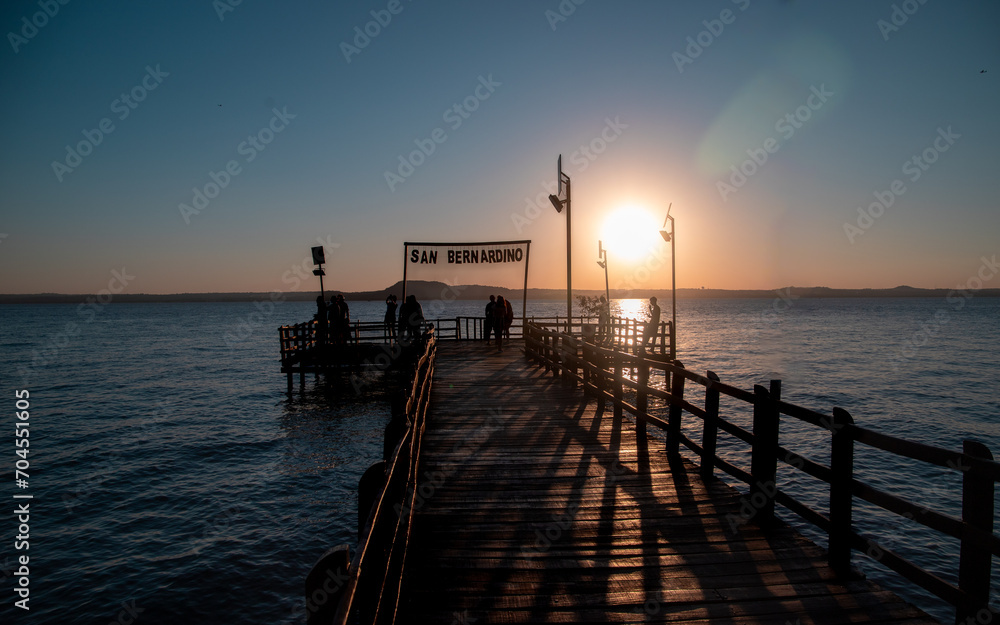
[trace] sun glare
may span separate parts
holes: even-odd
[[[610,262],[621,261],[632,263],[640,260],[650,253],[652,246],[662,245],[663,241],[659,234],[660,225],[655,216],[646,209],[635,206],[626,206],[618,209],[608,216],[602,225],[601,234],[604,245],[608,252]]]

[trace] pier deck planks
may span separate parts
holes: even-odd
[[[616,422],[610,409],[599,411],[596,401],[525,361],[519,341],[500,354],[480,342],[441,342],[420,471],[424,498],[418,506],[406,564],[400,620],[407,623],[636,623],[647,622],[797,625],[857,623],[937,623],[923,612],[868,581],[839,582],[827,567],[823,551],[782,524],[767,536],[750,523],[733,532],[725,515],[739,513],[739,493],[718,481],[703,483],[692,464],[680,459],[671,467],[659,440],[637,440],[631,421]]]

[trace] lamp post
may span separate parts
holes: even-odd
[[[318,269],[313,269],[313,275],[320,277],[321,295],[325,300],[325,295],[323,283],[323,276],[325,276],[325,272],[322,265],[325,263],[325,258],[324,247],[320,246],[316,246],[311,248],[314,265],[318,265]]]
[[[558,212],[562,212],[564,206],[566,210],[566,228],[567,278],[567,334],[572,334],[572,310],[571,249],[571,202],[570,177],[561,170],[561,155],[558,156],[557,167],[559,194],[565,186],[565,199],[561,200],[558,195],[550,194],[549,200]]]
[[[675,241],[674,218],[669,214],[673,204],[670,203],[664,223],[663,229],[660,230],[660,234],[663,239],[671,244],[671,270],[672,292],[672,315],[671,342],[673,346],[672,352],[676,351],[676,336],[677,332],[676,315],[676,282]],[[668,220],[670,225],[669,232],[666,228]],[[672,353],[672,357],[676,358],[676,353]]]
[[[599,240],[599,256],[597,262],[598,266],[604,269],[606,290],[606,299],[610,307],[609,281],[608,280],[607,255],[607,250],[603,248],[602,241]]]

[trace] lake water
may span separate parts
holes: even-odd
[[[309,377],[305,390],[288,397],[278,361],[277,326],[310,319],[315,305],[307,302],[278,303],[54,305],[0,306],[0,382],[11,414],[15,409],[15,390],[30,391],[29,488],[14,487],[15,445],[4,442],[3,472],[8,495],[31,493],[30,550],[17,552],[8,538],[0,554],[6,596],[0,608],[0,622],[11,622],[15,557],[30,555],[30,614],[32,623],[107,623],[137,613],[139,624],[237,622],[271,624],[304,622],[303,578],[318,556],[334,544],[356,542],[356,483],[362,472],[380,458],[389,402],[373,384],[365,395],[337,393]],[[745,388],[780,377],[785,400],[822,411],[839,406],[851,411],[858,423],[914,440],[959,450],[963,438],[976,438],[1000,453],[1000,299],[972,298],[958,304],[941,299],[869,299],[793,300],[776,296],[770,300],[682,300],[678,302],[678,356],[693,371],[715,370],[725,382]],[[943,471],[860,450],[856,459],[862,478],[934,508],[956,513],[958,479]],[[955,578],[956,546],[895,517],[874,511],[856,516],[858,527],[950,580]],[[952,611],[858,555],[857,564],[878,581],[947,621]],[[828,433],[783,421],[782,441],[789,447],[823,461]],[[423,303],[427,316],[481,315],[479,302]],[[823,506],[825,499],[809,477],[783,473],[785,488]],[[381,320],[384,303],[351,302],[353,319]],[[564,302],[530,303],[529,315],[564,314]],[[643,301],[616,301],[622,313],[642,316]],[[741,465],[749,465],[745,451],[731,445],[723,450]],[[1,531],[9,537],[17,527],[8,514]]]

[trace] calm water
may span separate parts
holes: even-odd
[[[356,542],[356,483],[362,472],[379,457],[388,401],[377,395],[336,394],[310,379],[304,392],[288,399],[277,359],[277,326],[310,318],[313,304],[287,302],[275,304],[113,304],[84,311],[69,305],[0,306],[0,366],[4,396],[12,412],[16,388],[31,392],[29,490],[13,486],[14,446],[4,442],[4,493],[31,493],[30,616],[33,623],[108,623],[129,607],[142,623],[304,623],[301,590],[304,576],[317,557],[331,545]],[[851,411],[857,422],[908,438],[958,449],[963,438],[978,438],[1000,453],[1000,299],[972,299],[959,311],[943,300],[767,300],[678,301],[679,356],[690,369],[716,371],[724,381],[745,388],[780,377],[785,400],[826,411],[836,405]],[[954,512],[956,478],[874,453],[858,453],[863,478],[932,506]],[[953,579],[955,545],[914,530],[906,521],[875,513],[858,515],[859,528],[881,535],[919,563]],[[783,422],[782,437],[787,446],[822,460],[827,434]],[[870,575],[947,621],[951,612],[858,557]],[[13,612],[10,574],[17,553],[7,540],[0,554],[6,590],[0,620],[6,623]],[[481,303],[424,304],[427,316],[479,315]],[[808,499],[823,502],[821,492],[807,479],[788,473],[782,485]],[[353,318],[381,319],[383,303],[352,302]],[[553,315],[565,310],[561,302],[532,304],[528,314]],[[642,301],[619,301],[623,313],[640,314]],[[744,451],[732,445],[725,453],[748,465]],[[9,536],[16,527],[8,515],[1,531]],[[932,322],[940,309],[949,312],[946,324]],[[900,357],[907,340],[918,344]]]

